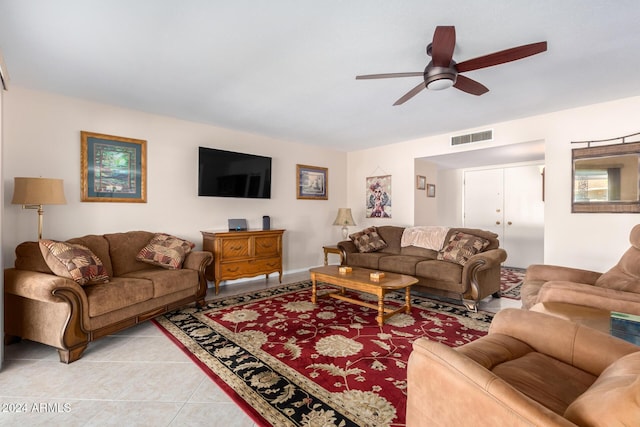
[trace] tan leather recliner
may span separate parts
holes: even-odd
[[[408,364],[408,399],[406,416],[408,427],[435,426],[510,426],[640,426],[640,347],[591,328],[541,313],[518,309],[504,309],[495,316],[487,336],[454,349],[443,344],[422,338],[415,342]]]
[[[522,286],[521,293],[523,308],[529,309],[538,303],[551,302],[564,303],[595,308],[608,311],[615,311],[640,315],[640,223],[630,231],[630,239],[631,246],[623,255],[617,264],[608,271],[604,273],[553,265],[532,265],[528,267]]]

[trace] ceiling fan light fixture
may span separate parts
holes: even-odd
[[[452,68],[444,67],[438,67],[428,66],[425,72],[425,83],[426,87],[430,90],[441,90],[449,88],[453,86],[456,82],[457,73]]]

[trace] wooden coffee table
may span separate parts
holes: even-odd
[[[383,325],[386,319],[403,310],[408,314],[411,308],[410,287],[418,281],[415,277],[385,272],[385,277],[375,281],[370,279],[370,274],[375,270],[353,267],[351,272],[342,274],[338,271],[340,266],[334,265],[318,267],[309,269],[312,282],[312,303],[317,303],[317,282],[321,281],[341,288],[340,292],[333,292],[325,295],[362,306],[378,310],[377,321],[379,326]],[[405,289],[405,304],[398,308],[385,307],[384,298],[387,292]],[[344,293],[345,288],[378,296],[378,305],[348,297]]]

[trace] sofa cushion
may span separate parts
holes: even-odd
[[[152,270],[142,270],[129,273],[122,277],[128,278],[145,279],[153,282],[153,297],[155,298],[170,294],[187,289],[193,289],[194,293],[199,284],[198,271],[190,269],[176,269],[168,270],[164,268],[157,268]]]
[[[374,252],[386,248],[387,244],[377,232],[375,227],[369,227],[361,231],[348,236],[353,241],[359,252],[363,253]]]
[[[21,270],[26,270],[50,274],[54,274],[47,264],[43,256],[38,242],[29,241],[21,243],[15,248],[16,259],[14,264],[16,269]]]
[[[154,236],[145,247],[142,248],[136,257],[137,260],[154,265],[169,269],[177,269],[181,268],[185,257],[195,246],[193,243],[164,233],[159,233]]]
[[[127,232],[113,233],[104,235],[105,239],[109,242],[109,250],[113,271],[113,277],[121,276],[129,272],[141,270],[158,268],[156,266],[136,260],[136,257],[142,248],[146,246],[156,233],[144,231],[129,231]]]
[[[425,258],[413,256],[393,255],[389,255],[379,259],[378,269],[394,273],[410,275],[414,276],[416,273],[416,265],[420,262],[426,260]]]
[[[457,232],[451,236],[450,240],[449,240],[438,254],[437,259],[449,261],[457,263],[461,265],[465,265],[469,258],[478,253],[483,251],[489,244],[489,240],[462,232]]]
[[[380,259],[390,255],[382,252],[362,253],[358,252],[354,252],[347,255],[347,265],[354,267],[359,267],[377,270],[379,267],[379,263]]]
[[[86,235],[84,236],[70,239],[65,242],[79,244],[87,247],[101,260],[109,276],[113,278],[113,271],[109,251],[109,242],[101,235]]]
[[[114,277],[109,283],[97,284],[86,286],[84,288],[88,301],[88,313],[89,317],[95,317],[131,306],[148,300],[153,298],[153,284],[150,280],[144,279],[134,278]]]
[[[95,283],[102,283],[110,281],[104,266],[99,258],[88,248],[82,245],[78,244],[48,240],[40,240],[39,245],[45,261],[52,271],[58,276],[71,279],[81,285],[85,285]]]
[[[562,416],[570,404],[590,387],[595,380],[595,376],[542,353],[532,352],[523,356],[498,365],[493,368],[492,372],[522,393],[545,407]]]

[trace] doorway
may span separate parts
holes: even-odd
[[[506,250],[508,257],[504,264],[509,267],[526,268],[532,264],[544,263],[544,234],[543,163],[536,164],[516,165],[464,171],[464,186],[463,219],[465,227],[485,229],[498,234],[501,247]]]

